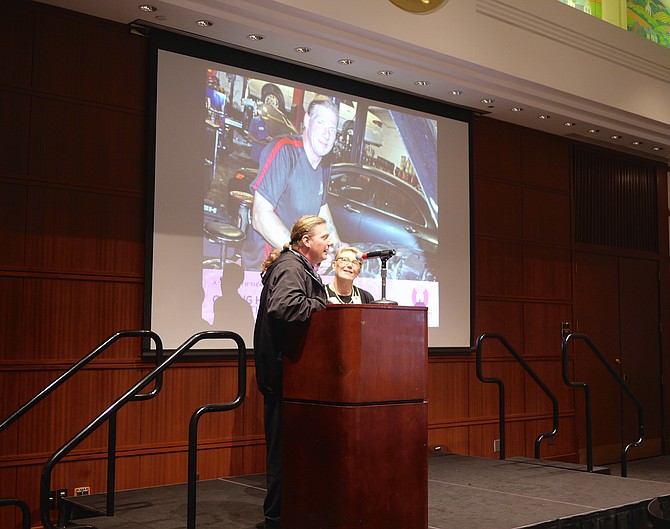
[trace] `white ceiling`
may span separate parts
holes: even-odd
[[[552,0],[449,0],[434,12],[422,15],[405,13],[386,0],[339,0],[335,2],[312,0],[165,0],[148,2],[159,9],[151,14],[139,11],[140,0],[40,0],[45,3],[127,24],[137,20],[229,45],[468,108],[500,120],[669,162],[670,156],[670,51]],[[498,32],[487,40],[478,35],[468,38],[474,27],[458,22],[475,13],[486,16],[485,24],[497,18]],[[626,78],[600,79],[590,74],[596,70],[608,72],[608,66],[623,67],[640,86],[630,86]],[[584,52],[587,45],[588,57],[578,66],[563,66],[561,58]],[[522,16],[542,3],[541,9],[551,20]],[[214,26],[203,28],[195,25],[200,18],[212,21]],[[521,48],[515,48],[513,38],[522,28]],[[599,55],[602,59],[598,68],[592,68],[590,60]],[[565,27],[556,29],[555,17],[567,20]],[[337,61],[344,58],[355,60],[350,66],[339,65]],[[601,33],[598,40],[586,35],[595,28]],[[249,34],[263,34],[263,41],[249,40]],[[394,74],[383,78],[377,72],[390,69]],[[545,51],[546,42],[562,54]],[[296,53],[296,47],[309,47],[309,53]],[[481,99],[495,99],[492,104],[482,104]],[[523,112],[512,112],[511,107],[523,107]],[[540,114],[552,116],[548,119],[537,119]],[[576,123],[573,127],[565,127],[564,122]],[[453,90],[462,91],[460,95],[449,94]],[[425,87],[415,82],[430,81]]]

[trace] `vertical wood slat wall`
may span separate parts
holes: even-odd
[[[75,361],[117,330],[141,328],[143,315],[146,129],[148,68],[148,42],[119,25],[20,0],[11,0],[0,5],[0,192],[0,407],[3,419]],[[543,446],[542,456],[572,461],[577,458],[574,394],[562,385],[560,374],[560,323],[573,320],[572,263],[573,257],[569,143],[559,138],[482,118],[474,123],[474,236],[475,336],[490,331],[503,334],[559,398],[560,430],[554,446]],[[18,497],[29,501],[36,521],[39,472],[49,456],[151,367],[139,360],[139,342],[118,343],[95,364],[0,435],[0,497]],[[234,367],[226,361],[186,363],[168,371],[160,398],[130,405],[119,414],[117,490],[185,481],[188,417],[201,404],[231,398],[235,383]],[[497,390],[476,380],[474,355],[429,358],[429,446],[461,454],[494,458],[493,440],[498,438]],[[203,418],[198,468],[202,479],[264,471],[262,406],[249,365],[247,400],[235,413]],[[485,373],[508,381],[507,454],[532,456],[534,437],[551,429],[551,403],[496,343],[485,345]],[[106,428],[79,446],[54,472],[53,488],[89,486],[95,494],[105,488]],[[18,527],[18,511],[0,509],[1,527]],[[663,313],[670,313],[666,295]]]
[[[657,254],[659,248],[656,168],[647,164],[642,165],[629,160],[616,159],[603,153],[595,153],[592,149],[574,148],[572,154],[574,195],[575,199],[575,242],[599,246],[609,246]]]

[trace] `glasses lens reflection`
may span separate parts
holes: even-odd
[[[340,257],[335,260],[342,262],[341,263],[345,265],[347,264],[351,264],[352,266],[357,268],[361,266],[361,262],[358,260],[354,258],[342,257]]]

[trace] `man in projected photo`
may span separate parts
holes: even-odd
[[[254,333],[254,351],[257,385],[264,398],[264,422],[266,442],[266,458],[267,492],[263,506],[265,521],[256,525],[257,528],[278,529],[280,525],[282,453],[282,419],[281,412],[283,375],[282,358],[293,358],[303,340],[311,316],[326,306],[326,295],[323,284],[316,270],[322,261],[326,259],[331,240],[326,221],[319,217],[307,215],[299,218],[293,226],[288,238],[290,243],[285,244],[282,251],[274,250],[262,264],[262,281],[263,285]]]
[[[318,215],[327,221],[334,244],[337,248],[341,243],[333,222],[331,213],[326,201],[330,177],[330,166],[324,158],[331,152],[337,135],[338,109],[333,101],[324,97],[318,97],[311,101],[303,121],[303,131],[301,136],[286,136],[275,139],[262,150],[258,174],[250,186],[254,199],[252,211],[252,228],[248,229],[242,252],[242,264],[245,270],[258,270],[265,257],[272,249],[281,248],[284,242],[290,238],[289,226],[302,215]]]

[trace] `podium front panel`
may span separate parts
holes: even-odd
[[[320,402],[359,403],[421,401],[427,398],[426,382],[427,364],[427,309],[423,307],[405,307],[381,305],[333,305],[313,314],[303,346],[296,358],[283,360],[283,399]]]
[[[285,429],[284,440],[284,459],[282,481],[282,527],[293,529],[368,529],[372,528],[395,529],[426,529],[428,524],[427,459],[427,403],[357,406],[334,406],[296,402],[284,402],[283,408]]]

